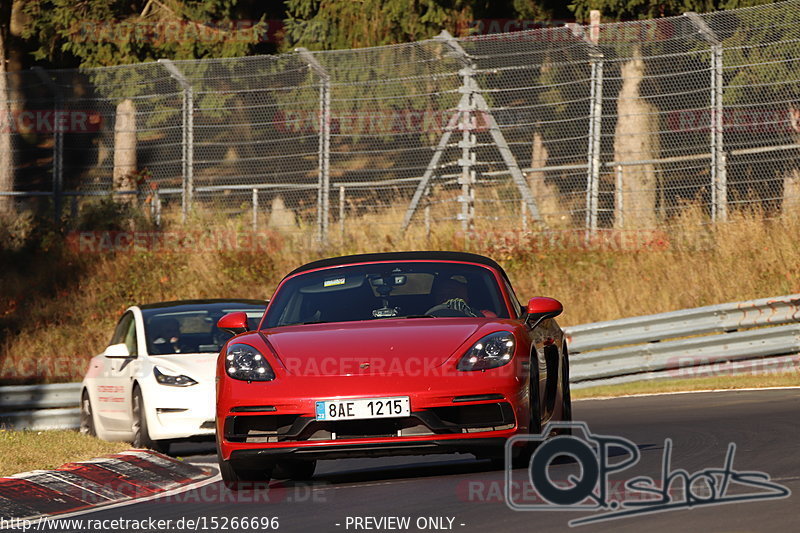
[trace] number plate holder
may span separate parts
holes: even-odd
[[[362,398],[356,399],[326,400],[316,401],[316,421],[350,420],[405,417],[410,416],[410,398],[406,395],[396,397]]]

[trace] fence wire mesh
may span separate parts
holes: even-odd
[[[394,228],[450,223],[462,228],[489,227],[566,229],[655,228],[691,207],[721,222],[737,209],[757,207],[768,213],[797,212],[800,205],[800,70],[800,2],[790,1],[760,7],[634,22],[553,28],[456,38],[445,33],[427,41],[363,49],[191,61],[169,61],[95,69],[16,72],[0,80],[0,160],[0,208],[54,210],[67,224],[86,196],[128,192],[148,203],[187,215],[201,208],[223,216],[253,215],[253,225],[314,233],[323,238],[345,225],[366,223]]]

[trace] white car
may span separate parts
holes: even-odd
[[[221,348],[232,334],[216,327],[218,319],[229,312],[246,312],[250,329],[255,329],[266,308],[266,300],[187,300],[132,306],[124,312],[117,325],[109,345],[103,353],[92,358],[82,384],[80,431],[107,440],[130,441],[135,446],[167,452],[170,443],[176,440],[213,438],[215,431],[215,378],[216,360]]]

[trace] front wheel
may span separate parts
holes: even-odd
[[[93,417],[93,413],[88,391],[84,390],[82,394],[81,401],[80,421],[79,432],[82,434],[92,436],[96,436],[96,431]]]
[[[143,399],[141,389],[137,386],[134,390],[133,397],[132,414],[133,422],[132,426],[133,436],[132,445],[137,448],[146,448],[163,453],[167,453],[169,448],[169,442],[161,440],[152,440],[149,434]]]
[[[532,369],[529,378],[529,387],[528,391],[529,397],[529,435],[539,435],[542,431],[538,373]],[[513,468],[527,468],[533,454],[540,443],[539,441],[527,441],[512,458],[512,464]],[[533,361],[531,364],[533,368]]]
[[[218,463],[223,483],[228,489],[235,491],[247,489],[263,488],[267,488],[272,472],[272,468],[264,469],[246,469],[234,467],[230,462],[223,459],[220,448],[218,443],[217,448]]]
[[[529,378],[528,390],[529,402],[529,416],[528,435],[540,435],[542,430],[539,397],[539,387],[538,374],[534,371],[532,371]],[[512,468],[527,468],[531,458],[534,452],[541,442],[529,440],[522,445],[515,447],[512,451]],[[486,456],[491,460],[492,468],[497,469],[505,468],[505,447]]]

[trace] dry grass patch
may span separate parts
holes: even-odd
[[[70,430],[28,431],[0,430],[0,477],[8,476],[18,473],[41,469],[54,469],[68,462],[87,460],[100,456],[119,452],[130,448],[130,444],[118,442],[108,442]]]
[[[753,375],[720,376],[675,380],[659,380],[635,382],[617,385],[602,386],[573,390],[571,394],[574,399],[584,399],[606,397],[614,397],[641,394],[648,394],[706,390],[718,390],[777,387],[793,387],[800,386],[800,371],[793,372]]]

